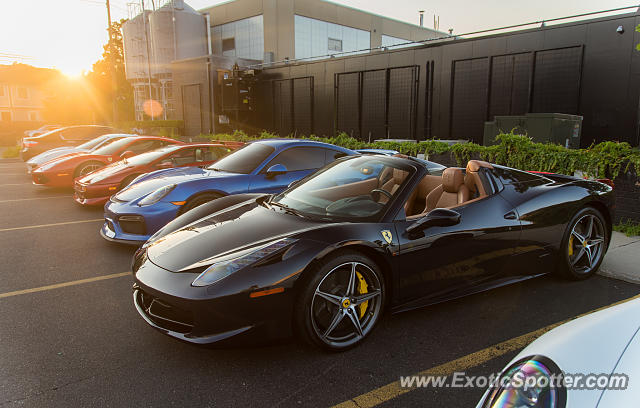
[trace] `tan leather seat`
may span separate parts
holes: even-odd
[[[443,171],[442,178],[442,184],[429,193],[426,199],[426,204],[425,213],[435,208],[441,208],[454,207],[461,204],[470,199],[470,194],[469,189],[465,183],[465,176],[462,168],[448,168]]]
[[[400,186],[404,181],[408,173],[405,171],[400,170],[396,168],[392,168],[392,177],[381,185],[380,188],[392,194],[394,194]]]
[[[491,164],[483,161],[475,160],[470,160],[467,164],[466,169],[465,180],[465,184],[469,190],[471,195],[471,199],[481,198],[485,197],[487,193],[483,183],[479,172],[482,167],[488,168],[492,168]]]
[[[405,214],[408,216],[412,216],[424,212],[426,205],[426,198],[431,191],[441,185],[442,181],[442,177],[433,175],[425,175],[413,192],[405,204]]]

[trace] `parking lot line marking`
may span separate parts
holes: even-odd
[[[26,185],[30,185],[30,183],[11,183],[7,184],[0,184],[0,188],[2,186],[9,186]],[[1,173],[0,175],[1,177]]]
[[[44,197],[30,198],[18,199],[0,200],[0,204],[1,203],[24,201],[41,200],[59,198],[69,198],[74,196],[53,196],[49,197]]]
[[[71,286],[79,285],[89,283],[121,277],[131,275],[131,272],[123,272],[114,274],[106,275],[90,278],[83,279],[56,284],[33,288],[9,292],[4,293],[0,293],[0,298],[4,298],[26,294],[45,291],[66,287]]]
[[[450,375],[454,372],[464,371],[477,366],[508,353],[523,348],[542,335],[552,329],[570,321],[632,300],[640,298],[640,295],[631,297],[560,322],[555,323],[494,345],[459,358],[414,374],[416,376],[423,376]],[[395,381],[336,405],[331,408],[368,408],[373,407],[415,390],[419,388],[401,387],[400,382]]]
[[[0,229],[0,232],[4,232],[11,231],[28,229],[41,228],[55,226],[74,224],[85,223],[91,222],[104,221],[104,217],[99,219],[95,219],[75,221],[62,222],[58,223],[44,224],[30,226],[16,227]]]

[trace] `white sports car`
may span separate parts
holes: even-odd
[[[502,372],[499,379],[484,395],[476,408],[592,408],[607,408],[636,407],[640,405],[640,337],[638,333],[640,326],[640,299],[636,299],[577,319],[557,327],[536,340],[518,354]]]

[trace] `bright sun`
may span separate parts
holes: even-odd
[[[70,79],[78,79],[82,77],[85,72],[85,68],[69,63],[70,64],[60,64],[54,67],[57,69],[65,76]]]
[[[84,74],[84,70],[83,69],[77,70],[79,69],[59,68],[63,75],[64,75],[70,79],[76,79],[80,78]]]

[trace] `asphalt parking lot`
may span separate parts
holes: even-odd
[[[446,374],[460,368],[472,375],[489,374],[497,371],[520,350],[518,342],[529,341],[545,327],[640,294],[640,286],[598,276],[583,282],[568,282],[549,276],[411,312],[384,317],[374,334],[361,346],[342,354],[328,354],[305,347],[293,340],[238,348],[209,349],[181,343],[149,328],[132,306],[130,264],[134,248],[108,243],[99,236],[102,209],[84,209],[72,202],[71,190],[50,190],[32,185],[21,161],[0,159],[0,406],[336,406],[426,406],[473,407],[484,392],[483,388],[414,389],[400,394],[393,384],[401,377],[435,368]]]

